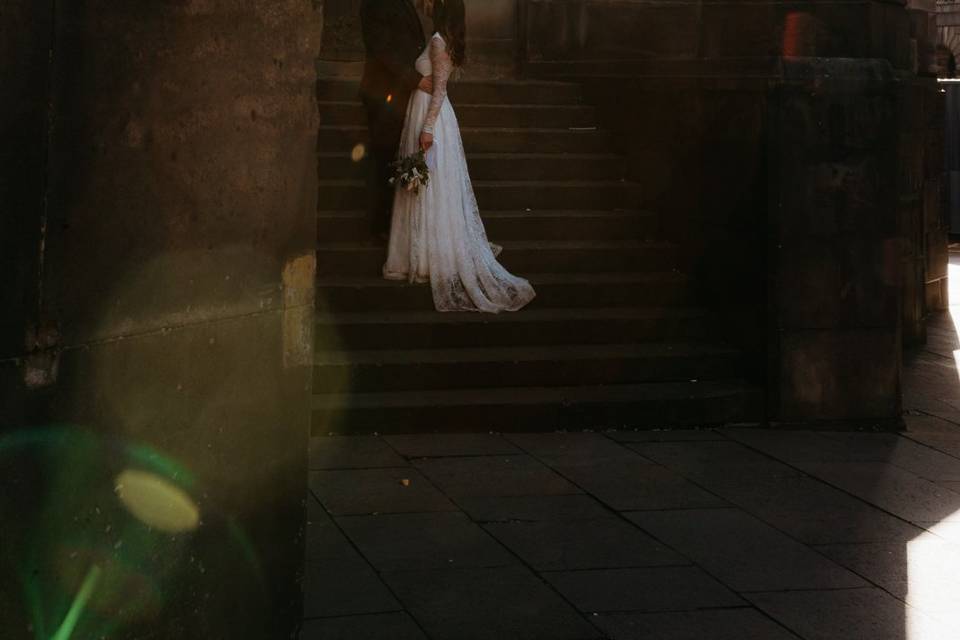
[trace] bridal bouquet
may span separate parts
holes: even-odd
[[[430,174],[424,151],[420,151],[391,163],[394,175],[389,181],[392,186],[397,184],[406,191],[418,194],[421,186],[425,187],[429,182]]]

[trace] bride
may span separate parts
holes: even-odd
[[[384,278],[422,283],[430,282],[435,306],[438,311],[476,311],[494,313],[520,310],[536,296],[528,281],[510,274],[496,259],[499,249],[488,242],[468,172],[458,121],[447,95],[447,82],[454,68],[462,66],[465,59],[465,9],[463,0],[435,0],[433,11],[435,33],[416,63],[417,72],[433,78],[433,95],[417,90],[409,100],[399,153],[403,158],[421,149],[427,151],[430,178],[427,186],[414,193],[398,188],[395,194],[387,260],[383,268]]]

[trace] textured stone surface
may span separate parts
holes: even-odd
[[[614,640],[647,640],[653,638],[660,640],[702,640],[706,638],[713,640],[796,640],[797,637],[756,611],[748,609],[733,609],[712,611],[689,611],[678,613],[647,613],[605,614],[594,618],[594,622]]]
[[[587,569],[599,569],[615,567],[639,567],[686,564],[686,560],[636,528],[620,519],[605,518],[597,520],[581,520],[569,522],[520,522],[488,524],[484,528],[528,564],[538,571]]]
[[[714,507],[726,505],[723,500],[711,494],[666,468],[652,464],[637,456],[633,458],[613,461],[598,460],[574,464],[559,464],[556,470],[611,507],[618,510],[637,510],[648,509]]]
[[[455,498],[489,496],[562,495],[581,493],[578,488],[533,458],[523,455],[490,457],[429,459],[416,461],[415,466],[448,495]]]
[[[334,515],[361,515],[377,513],[392,513],[446,511],[455,510],[454,505],[419,473],[412,468],[384,469],[317,471],[310,473],[310,488],[328,511]]]
[[[902,603],[880,589],[856,589],[840,591],[815,591],[759,594],[750,596],[750,600],[767,614],[775,618],[805,640],[833,640],[840,628],[847,637],[877,640],[907,640],[915,637],[927,640],[946,640],[956,637],[956,632],[922,613],[910,610],[908,617]]]
[[[557,590],[584,612],[624,611],[660,611],[731,607],[744,604],[739,597],[701,570],[694,567],[662,567],[658,568],[616,569],[588,571],[552,572],[544,576]]]
[[[404,570],[495,567],[516,564],[515,558],[481,528],[459,513],[432,513],[428,514],[402,514],[337,518],[337,521],[365,556],[380,572]]]
[[[29,422],[79,425],[122,449],[132,443],[171,459],[195,480],[188,490],[201,509],[202,531],[184,538],[185,556],[170,555],[162,569],[145,562],[133,569],[156,583],[165,597],[136,622],[163,637],[291,637],[302,612],[304,481],[307,464],[309,357],[312,348],[313,244],[316,211],[314,58],[319,48],[319,17],[312,1],[288,0],[266,3],[121,3],[99,0],[85,3],[13,2],[0,15],[1,78],[8,96],[1,111],[4,150],[16,149],[21,173],[9,172],[10,155],[5,150],[0,197],[18,208],[0,224],[2,265],[15,287],[4,287],[0,359],[10,357],[10,339],[23,344],[23,324],[36,315],[56,328],[54,347],[61,356],[57,384],[37,397]],[[47,206],[41,298],[36,294],[36,263],[38,206]],[[51,86],[51,145],[35,134],[46,127],[45,91]],[[7,178],[16,179],[24,191],[8,199]],[[8,61],[29,65],[8,76]],[[7,252],[7,239],[16,241],[17,252]],[[135,633],[122,624],[117,638]],[[59,566],[70,574],[87,568]],[[37,495],[34,505],[55,499]],[[95,635],[83,625],[76,635]],[[107,460],[86,460],[105,469]]]
[[[390,613],[305,621],[299,640],[427,640],[427,638],[407,613]]]
[[[519,567],[508,568],[436,571],[419,571],[388,573],[383,577],[407,608],[421,623],[431,638],[438,640],[592,640],[602,638],[600,632],[586,622],[566,603],[531,573]]]
[[[406,461],[382,438],[373,436],[361,437],[349,437],[330,436],[312,438],[310,448],[310,469],[343,469],[396,468],[406,466]]]
[[[484,455],[494,455],[520,453],[517,448],[498,435],[490,434],[448,434],[438,435],[425,434],[421,435],[410,435],[388,436],[384,438],[401,454],[409,458],[426,457],[438,457]]]
[[[767,591],[797,589],[829,589],[867,586],[865,582],[849,571],[823,557],[762,522],[740,511],[731,509],[718,509],[706,511],[690,510],[630,514],[631,519],[658,539],[678,550],[727,584],[739,591]]]
[[[473,520],[480,522],[524,521],[528,522],[590,520],[615,517],[613,513],[607,509],[594,498],[584,495],[558,495],[556,496],[511,496],[507,497],[487,496],[458,498],[457,503]]]

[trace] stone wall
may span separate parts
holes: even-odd
[[[722,2],[694,2],[671,0],[653,3],[640,0],[525,0],[523,27],[526,37],[526,65],[532,74],[569,69],[569,63],[594,63],[583,68],[597,69],[596,62],[608,67],[611,62],[629,63],[626,67],[652,75],[725,73],[735,75],[769,69],[769,58],[779,56],[812,56],[886,59],[897,68],[910,68],[913,54],[909,20],[902,1],[892,0],[827,1],[814,3],[748,2],[733,0]]]
[[[196,478],[190,498],[199,506],[203,526],[185,539],[179,556],[141,556],[135,568],[158,594],[134,619],[124,619],[114,637],[242,638],[293,637],[301,612],[302,545],[309,410],[316,195],[314,71],[321,21],[318,4],[309,0],[136,3],[109,0],[56,3],[53,29],[39,21],[20,38],[44,57],[43,34],[54,33],[52,79],[55,122],[50,145],[47,234],[40,320],[55,329],[56,381],[28,395],[33,427],[54,422],[111,443],[83,464],[117,465],[123,451],[155,451]],[[19,119],[28,161],[45,153],[30,116],[36,89],[26,92]],[[30,204],[17,237],[29,251],[13,260],[31,271],[29,249],[36,236]],[[42,494],[38,508],[57,509],[57,494]],[[23,176],[43,176],[46,172],[25,166]],[[57,572],[76,572],[67,559]],[[45,85],[39,76],[12,76]],[[26,280],[24,297],[37,304]],[[120,614],[105,604],[102,617]],[[90,544],[105,544],[106,533]]]
[[[683,243],[700,282],[702,300],[716,312],[718,325],[748,352],[755,371],[769,382],[768,417],[774,423],[853,423],[868,426],[899,425],[900,346],[922,340],[925,314],[942,306],[946,267],[946,237],[941,214],[942,98],[932,81],[916,77],[930,71],[932,16],[923,6],[891,1],[792,3],[633,2],[629,0],[528,0],[523,23],[528,42],[524,69],[529,75],[584,80],[623,149],[631,155],[632,176],[644,185],[644,205],[662,214],[665,231]]]
[[[47,119],[48,65],[52,11],[51,4],[32,0],[11,0],[0,15],[0,83],[4,88],[4,98],[0,103],[0,270],[5,284],[0,288],[0,380],[0,405],[8,422],[21,422],[24,417],[24,388],[21,372],[22,359],[28,348],[28,330],[37,321],[38,280],[41,224],[44,212]],[[6,426],[0,417],[0,428]]]
[[[779,423],[844,422],[866,426],[894,426],[899,424],[901,349],[900,275],[903,240],[898,223],[897,173],[898,161],[898,98],[894,72],[884,60],[820,60],[793,60],[785,65],[784,82],[773,92],[771,104],[771,165],[775,172],[770,184],[770,223],[771,380],[777,381],[772,391],[771,414]]]

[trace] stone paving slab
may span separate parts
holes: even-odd
[[[384,579],[433,640],[598,640],[604,636],[588,623],[568,604],[529,570],[521,567],[507,567],[490,569],[394,572],[385,574]]]
[[[960,495],[898,467],[878,462],[861,462],[857,463],[805,463],[803,468],[812,475],[856,496],[862,500],[915,524],[948,520],[960,520]]]
[[[662,542],[679,551],[738,592],[801,589],[831,589],[867,586],[865,582],[851,572],[766,524],[737,509],[714,509],[632,513],[627,516]]]
[[[721,481],[725,483],[737,480],[744,482],[754,482],[768,478],[795,477],[804,476],[803,472],[768,456],[731,441],[715,442],[658,443],[634,443],[629,446],[644,457],[682,473],[684,476],[705,484],[711,481]]]
[[[602,614],[591,619],[595,624],[608,634],[611,640],[797,640],[799,638],[753,608],[726,609],[661,613],[636,613]]]
[[[327,510],[334,515],[357,515],[377,513],[401,513],[457,510],[455,505],[414,468],[399,468],[317,471],[311,472],[309,480],[311,489]]]
[[[632,510],[711,507],[726,506],[725,501],[695,485],[669,469],[637,457],[618,460],[615,464],[605,460],[577,463],[557,464],[554,469],[586,491],[614,509],[621,511]]]
[[[894,465],[925,479],[935,482],[944,481],[960,481],[960,459],[942,452],[933,446],[927,446],[921,442],[926,439],[938,442],[929,436],[915,435],[908,438],[893,434],[828,433],[830,438],[839,440],[852,447],[865,449],[876,446],[875,442],[882,441],[889,455],[877,461]],[[960,437],[945,435],[939,438],[940,445],[960,444]]]
[[[590,432],[572,432],[568,433],[547,433],[509,434],[504,436],[525,451],[552,466],[585,462],[614,461],[635,458],[631,450],[598,433]]]
[[[792,630],[805,640],[917,640],[955,640],[958,636],[954,630],[916,610],[906,609],[903,603],[880,589],[854,589],[835,591],[807,591],[755,594],[749,597],[760,609]]]
[[[653,568],[614,569],[558,572],[550,572],[542,574],[561,594],[583,612],[670,611],[742,606],[746,603],[729,589],[697,567],[658,567]]]
[[[529,565],[538,571],[658,566],[689,564],[687,560],[658,542],[629,523],[619,519],[606,518],[597,520],[498,523],[485,525],[485,529]]]
[[[337,522],[361,552],[378,571],[460,568],[469,567],[494,567],[516,564],[516,559],[482,528],[468,519],[463,513],[449,513],[398,514],[369,516],[353,516],[337,518]]]
[[[457,503],[475,522],[503,522],[516,521],[529,522],[591,520],[616,517],[615,513],[609,510],[594,498],[583,494],[577,495],[523,496],[483,496],[458,498]]]
[[[314,470],[325,469],[347,469],[393,467],[405,466],[407,462],[381,438],[374,436],[331,436],[310,438],[310,468]]]
[[[907,541],[922,533],[921,529],[784,464],[732,442],[644,444],[634,447],[642,454],[669,467],[751,514],[806,543],[819,544],[848,542]]]
[[[724,436],[715,430],[709,429],[696,430],[692,429],[672,430],[615,431],[604,434],[620,443],[641,442],[679,442],[694,441],[727,440]]]
[[[907,544],[834,545],[817,548],[823,553],[867,578],[874,584],[917,609],[936,617],[940,614],[950,614],[956,612],[960,596],[960,546],[927,535]]]
[[[366,561],[354,548],[333,521],[324,511],[312,496],[308,499],[307,548],[307,562],[305,572],[305,616],[310,617],[349,615],[363,613],[400,610],[399,604]]]
[[[304,579],[305,598],[304,605],[304,617],[315,618],[395,611],[401,610],[401,606],[374,571],[365,561],[358,557],[347,557],[343,559],[320,563],[311,561],[307,562]]]
[[[904,376],[905,434],[781,431],[747,429],[509,434],[427,435],[314,439],[311,443],[312,486],[319,499],[308,502],[305,640],[487,640],[638,640],[958,640],[960,634],[960,443],[960,380],[953,362],[930,354],[912,358]]]
[[[581,493],[582,491],[540,462],[527,455],[426,459],[414,461],[414,465],[447,495],[454,498],[488,496],[562,495]]]
[[[499,435],[495,434],[468,434],[423,434],[384,436],[385,440],[399,453],[408,458],[473,456],[507,455],[521,453],[518,448]]]
[[[429,640],[416,624],[410,615],[404,612],[342,617],[305,621],[299,640]]]

